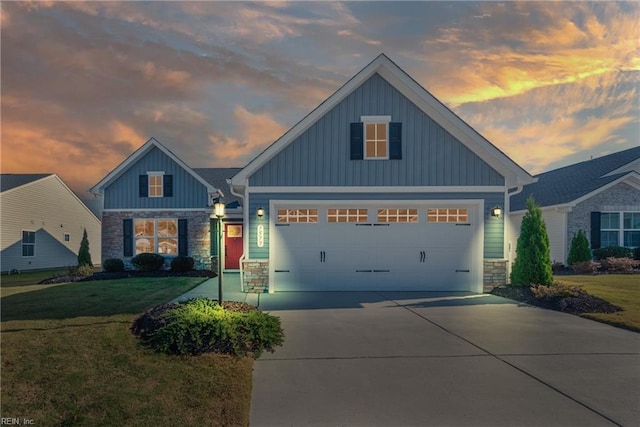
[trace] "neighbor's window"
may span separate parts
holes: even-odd
[[[328,209],[327,217],[328,223],[345,223],[362,222],[366,222],[368,213],[367,209]]]
[[[278,223],[318,223],[318,209],[278,209]]]
[[[149,192],[148,190],[149,197],[163,197],[163,174],[149,174],[148,184],[149,186]]]
[[[601,247],[613,246],[640,247],[640,212],[603,212],[601,215]]]
[[[619,246],[620,222],[620,213],[616,212],[617,213],[601,213],[601,247],[614,246]]]
[[[397,209],[378,209],[377,221],[381,223],[418,223],[418,209]]]
[[[29,231],[22,231],[22,257],[35,257],[35,232]]]
[[[66,242],[70,242],[70,233],[64,233],[64,241]]]
[[[640,212],[624,212],[623,215],[623,246],[630,247],[640,247]]]
[[[364,146],[365,159],[388,159],[388,125],[391,119],[391,116],[362,116],[361,120],[364,124]]]
[[[434,208],[427,210],[427,221],[433,223],[464,223],[468,222],[468,209],[452,208]]]
[[[136,254],[145,253],[156,253],[164,255],[177,255],[178,245],[178,227],[176,219],[134,219],[134,227]]]

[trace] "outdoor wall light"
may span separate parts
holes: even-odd
[[[263,207],[259,207],[257,210],[257,216],[261,218],[264,216],[265,212],[264,208]]]
[[[219,201],[214,204],[214,214],[217,218],[221,218],[224,217],[225,213],[225,204]]]
[[[498,205],[491,210],[491,215],[498,218],[500,217],[502,213],[502,210]]]

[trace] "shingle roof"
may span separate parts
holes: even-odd
[[[598,158],[578,163],[537,175],[538,182],[524,186],[523,192],[511,197],[510,202],[510,210],[515,212],[526,209],[526,199],[533,194],[536,204],[542,207],[558,205],[568,203],[594,191],[603,186],[633,172],[628,171],[606,176],[610,173],[640,158],[640,146],[622,151]]]
[[[221,200],[227,205],[235,201],[242,204],[242,202],[240,198],[232,194],[226,180],[229,179],[239,172],[242,168],[236,167],[238,168],[192,168],[192,170],[216,188],[221,190],[224,194],[224,198]]]
[[[49,176],[54,175],[50,173],[48,174],[0,174],[0,192],[2,192],[25,185],[32,182],[36,181]]]

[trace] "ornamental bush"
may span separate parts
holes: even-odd
[[[83,234],[77,258],[78,263],[78,267],[88,266],[93,268],[93,266],[89,249],[89,244],[87,232],[85,227]]]
[[[185,272],[193,270],[195,263],[192,257],[179,256],[172,259],[171,264],[171,270],[177,272]]]
[[[137,270],[147,272],[160,270],[165,262],[165,258],[160,255],[152,253],[142,253],[133,257],[131,261]]]
[[[632,249],[626,247],[616,246],[610,246],[596,249],[593,250],[594,259],[598,260],[603,260],[607,258],[633,258],[634,254]]]
[[[574,236],[571,241],[571,243],[567,262],[570,266],[578,262],[583,262],[590,261],[592,258],[591,250],[586,236],[583,230],[580,229]]]
[[[210,352],[240,356],[250,356],[256,359],[265,351],[273,352],[276,346],[283,345],[284,335],[279,318],[262,312],[254,307],[247,308],[248,304],[234,303],[240,311],[220,306],[217,301],[201,297],[183,302],[163,305],[150,310],[135,321],[131,329],[133,333],[139,337],[145,345],[159,352],[177,355],[197,355]]]
[[[627,257],[621,258],[610,257],[601,261],[602,267],[609,271],[618,272],[631,272],[640,265],[640,261],[632,259]]]
[[[125,269],[124,263],[121,259],[111,258],[110,259],[106,259],[103,263],[102,267],[105,272],[123,272]]]
[[[548,237],[545,225],[540,208],[536,205],[534,199],[530,196],[527,200],[527,205],[528,211],[524,216],[522,221],[520,235],[517,242],[516,257],[511,274],[511,284],[515,286],[544,285],[551,285],[553,281]]]

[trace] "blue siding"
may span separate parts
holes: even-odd
[[[251,186],[478,186],[504,185],[504,178],[428,116],[379,75],[375,74],[321,118],[306,131],[251,176],[249,182]],[[359,122],[362,115],[390,115],[393,122],[402,122],[403,146],[403,160],[372,161],[362,160],[350,160],[349,131],[350,122]]]
[[[127,169],[124,174],[119,177],[105,189],[104,209],[165,209],[206,208],[208,201],[207,188],[197,180],[186,170],[179,165],[155,146],[152,150]],[[167,175],[173,175],[173,197],[152,198],[146,197],[139,197],[138,182],[139,175],[144,175],[149,171],[163,171]]]
[[[490,210],[497,205],[504,206],[504,193],[378,193],[374,194],[364,193],[313,193],[313,195],[306,193],[283,193],[279,194],[265,193],[259,193],[250,195],[249,211],[251,216],[249,220],[249,226],[245,228],[245,236],[248,229],[249,243],[249,259],[269,259],[269,203],[270,199],[283,200],[360,200],[364,201],[377,200],[415,200],[419,201],[436,200],[442,200],[485,199],[484,220],[484,258],[503,258],[504,220],[504,215],[499,218],[491,217]],[[264,225],[265,242],[263,248],[258,248],[256,242],[256,227],[260,224]],[[266,210],[263,218],[258,218],[255,213],[260,206]]]

